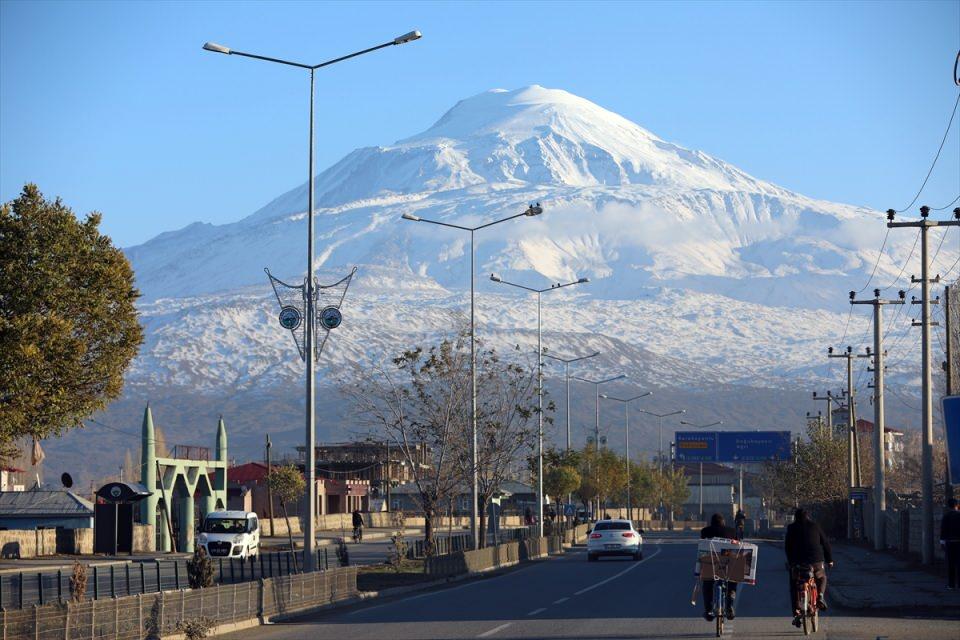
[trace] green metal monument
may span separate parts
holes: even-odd
[[[153,525],[158,534],[158,550],[168,552],[172,549],[168,524],[162,513],[158,518],[158,504],[163,499],[167,515],[172,519],[175,512],[179,526],[179,533],[176,547],[178,551],[192,552],[194,548],[195,499],[199,499],[199,507],[201,518],[214,511],[225,509],[227,504],[227,439],[224,421],[220,418],[217,429],[215,459],[209,461],[209,449],[197,447],[185,448],[185,456],[176,457],[176,448],[173,457],[157,457],[156,452],[156,438],[150,406],[145,409],[142,427],[141,466],[141,483],[151,491],[151,495],[140,503],[141,523]]]

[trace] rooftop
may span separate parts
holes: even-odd
[[[61,515],[92,516],[94,509],[93,504],[70,491],[62,490],[30,490],[32,491],[0,492],[0,516],[8,517]]]

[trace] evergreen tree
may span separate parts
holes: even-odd
[[[15,455],[17,439],[26,436],[38,439],[61,434],[64,430],[81,426],[81,421],[120,395],[124,371],[137,352],[143,337],[134,303],[139,294],[134,285],[134,274],[124,254],[99,232],[100,215],[92,212],[81,222],[60,200],[46,201],[35,184],[27,184],[18,198],[0,207],[0,456]]]

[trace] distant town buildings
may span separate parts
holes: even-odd
[[[885,427],[884,432],[885,467],[888,469],[900,468],[903,464],[904,440],[904,432],[895,428]],[[858,419],[856,423],[856,429],[859,434],[874,434],[874,423],[864,419]]]

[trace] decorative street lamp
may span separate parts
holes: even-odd
[[[306,365],[306,429],[305,472],[307,488],[304,498],[304,511],[305,517],[303,559],[304,571],[312,571],[315,567],[315,510],[316,506],[315,455],[315,362],[319,357],[326,340],[326,334],[319,347],[314,343],[317,322],[326,331],[338,327],[342,318],[339,308],[355,270],[342,280],[328,287],[321,287],[316,284],[314,276],[314,90],[316,70],[333,64],[384,48],[403,44],[419,39],[422,34],[418,31],[412,31],[385,43],[317,64],[312,65],[238,51],[209,41],[202,46],[204,50],[221,54],[241,56],[309,70],[310,78],[308,188],[308,203],[307,274],[303,285],[289,285],[278,280],[267,272],[281,306],[280,323],[283,328],[291,331]],[[315,312],[318,294],[332,289],[340,294],[338,303],[324,306],[319,313]]]

